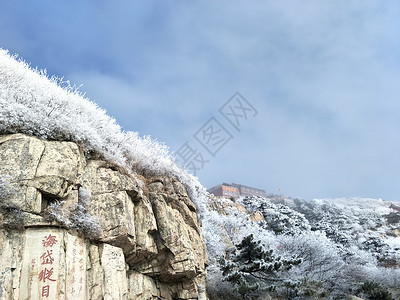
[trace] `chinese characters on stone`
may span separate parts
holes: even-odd
[[[52,247],[57,243],[56,236],[52,236],[50,233],[49,236],[45,236],[45,238],[43,241],[42,239],[43,247]]]
[[[56,279],[52,278],[53,272],[53,267],[50,266],[53,264],[54,260],[53,255],[52,257],[53,250],[49,249],[45,249],[45,251],[40,257],[41,265],[51,265],[47,267],[45,267],[38,273],[39,282],[42,281],[45,285],[47,279],[47,285],[42,286],[42,290],[41,293],[42,297],[49,297],[50,293],[50,288],[49,281],[54,281],[55,283]],[[42,243],[44,248],[51,248],[58,242],[56,238],[56,236],[52,236],[50,233],[47,237],[46,235],[42,241]]]
[[[52,264],[54,260],[53,256],[52,258],[52,252],[54,251],[50,250],[48,250],[44,253],[43,253],[41,257],[40,256],[42,263],[41,263],[42,265],[47,264]]]
[[[71,237],[72,241],[72,257],[69,257],[67,262],[70,267],[70,271],[67,280],[69,284],[67,288],[68,293],[75,295],[77,297],[81,297],[84,292],[84,284],[87,280],[84,278],[85,270],[85,265],[84,258],[86,254],[85,249],[84,241],[75,237]]]
[[[202,147],[201,149],[206,150],[212,157],[216,157],[216,155],[233,137],[232,133],[224,127],[222,123],[217,119],[213,115],[193,136]],[[229,122],[230,126],[240,132],[243,121],[248,119],[257,115],[257,110],[237,91],[219,110],[220,114]],[[190,145],[189,141],[186,141],[174,154],[177,163],[194,175],[196,175],[198,171],[203,169],[206,163],[210,162],[199,149],[194,147]]]

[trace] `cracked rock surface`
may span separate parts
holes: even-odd
[[[70,142],[47,141],[21,134],[0,136],[0,173],[7,181],[0,194],[0,299],[207,299],[204,290],[205,270],[207,257],[195,206],[188,196],[185,188],[180,182],[170,178],[145,178],[131,175],[121,168],[100,159],[87,159],[78,144]]]

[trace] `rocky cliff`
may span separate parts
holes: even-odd
[[[204,287],[206,259],[205,247],[194,203],[190,199],[183,184],[173,178],[145,178],[138,175],[133,175],[95,154],[84,153],[80,146],[73,142],[47,141],[21,134],[0,135],[0,174],[3,179],[0,192],[0,299],[202,299],[206,299]]]

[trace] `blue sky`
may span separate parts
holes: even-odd
[[[400,200],[400,100],[400,3],[396,1],[322,1],[318,0],[288,1],[16,1],[0,1],[0,46],[19,55],[34,66],[47,69],[49,74],[61,76],[75,84],[91,99],[107,110],[126,130],[137,131],[166,143],[175,152],[187,141],[210,161],[196,174],[207,188],[222,182],[235,182],[263,188],[269,192],[309,199],[327,197],[379,197],[389,200]],[[233,138],[213,158],[192,136],[213,116],[232,134]],[[243,122],[239,133],[219,114],[218,109],[238,90],[258,112]]]

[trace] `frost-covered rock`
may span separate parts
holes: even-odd
[[[203,286],[207,256],[195,205],[188,196],[185,187],[174,178],[162,177],[156,179],[134,176],[121,167],[103,160],[88,159],[80,147],[72,142],[47,141],[21,134],[0,136],[0,156],[3,161],[0,165],[1,189],[9,191],[0,195],[0,213],[0,299],[40,299],[48,296],[53,299],[174,299],[199,299],[203,297],[197,286]]]
[[[166,145],[156,141],[148,136],[140,137],[137,132],[124,132],[114,119],[108,116],[104,110],[83,95],[67,81],[56,77],[49,77],[45,70],[32,69],[27,63],[12,56],[6,50],[0,49],[0,134],[8,134],[21,133],[36,136],[43,140],[70,141],[79,145],[87,157],[99,157],[122,167],[129,173],[150,176],[164,176],[171,177],[184,184],[191,198],[202,212],[205,207],[205,190],[195,177],[189,174],[175,163]],[[35,164],[38,157],[33,157],[28,163]],[[22,169],[21,176],[29,176]],[[40,149],[34,150],[39,153]],[[39,141],[37,147],[41,146]]]

